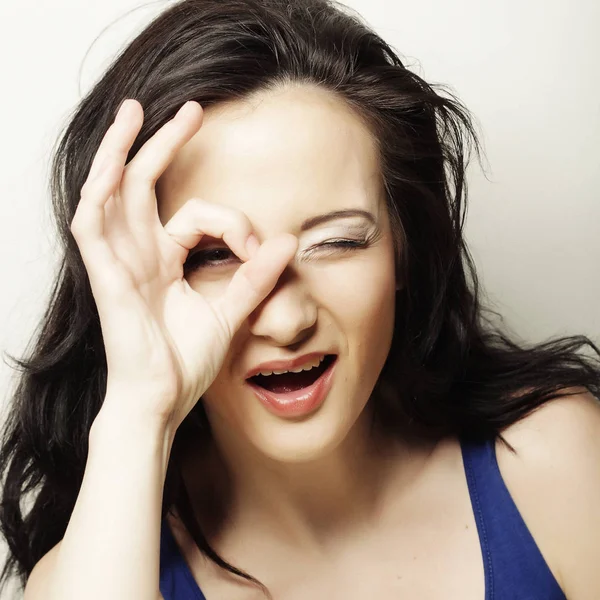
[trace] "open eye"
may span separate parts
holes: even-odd
[[[206,266],[213,267],[228,264],[232,261],[227,259],[233,258],[239,262],[239,258],[227,247],[220,248],[204,249],[189,255],[184,265],[184,271],[189,271],[198,269]]]

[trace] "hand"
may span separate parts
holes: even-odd
[[[243,211],[197,199],[190,200],[177,211],[164,227],[159,220],[155,184],[179,150],[201,127],[204,112],[197,102],[189,102],[146,143],[125,167],[127,155],[143,124],[143,109],[137,101],[131,99],[124,102],[115,120],[103,138],[81,193],[81,199],[71,224],[71,231],[82,255],[99,314],[108,367],[107,396],[118,398],[119,409],[134,417],[148,415],[170,423],[176,429],[219,373],[233,336],[247,317],[270,292],[297,249],[298,239],[290,234],[283,234],[262,244],[246,245],[253,228]],[[222,296],[210,302],[191,288],[184,276],[183,266],[190,250],[196,246],[204,234],[222,239],[242,261]]]

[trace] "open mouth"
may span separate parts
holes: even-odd
[[[290,372],[281,374],[263,375],[257,375],[248,379],[248,381],[262,388],[275,393],[284,393],[296,391],[310,386],[316,382],[336,359],[336,355],[326,355],[324,359],[318,366],[306,371],[295,373]]]

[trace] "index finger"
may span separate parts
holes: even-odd
[[[97,151],[88,175],[88,181],[92,181],[99,173],[107,162],[117,162],[122,169],[125,165],[129,151],[135,140],[143,124],[143,111],[139,102],[133,99],[126,99],[122,104],[113,122],[105,134]]]
[[[166,123],[149,139],[142,146],[128,165],[124,176],[123,185],[124,194],[128,188],[143,185],[146,191],[155,186],[156,182],[164,172],[172,161],[177,153],[194,135],[199,129],[202,123],[204,112],[200,104],[194,101],[187,101],[179,110],[174,117]]]

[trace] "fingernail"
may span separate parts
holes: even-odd
[[[246,243],[246,247],[250,256],[250,257],[254,257],[260,246],[260,244],[256,236],[252,233],[248,238]]]
[[[188,116],[188,111],[190,110],[193,103],[192,101],[187,101],[178,111],[176,114],[175,118],[184,117]]]
[[[116,118],[125,117],[127,118],[133,115],[134,101],[130,99],[125,99],[122,103],[117,113]]]

